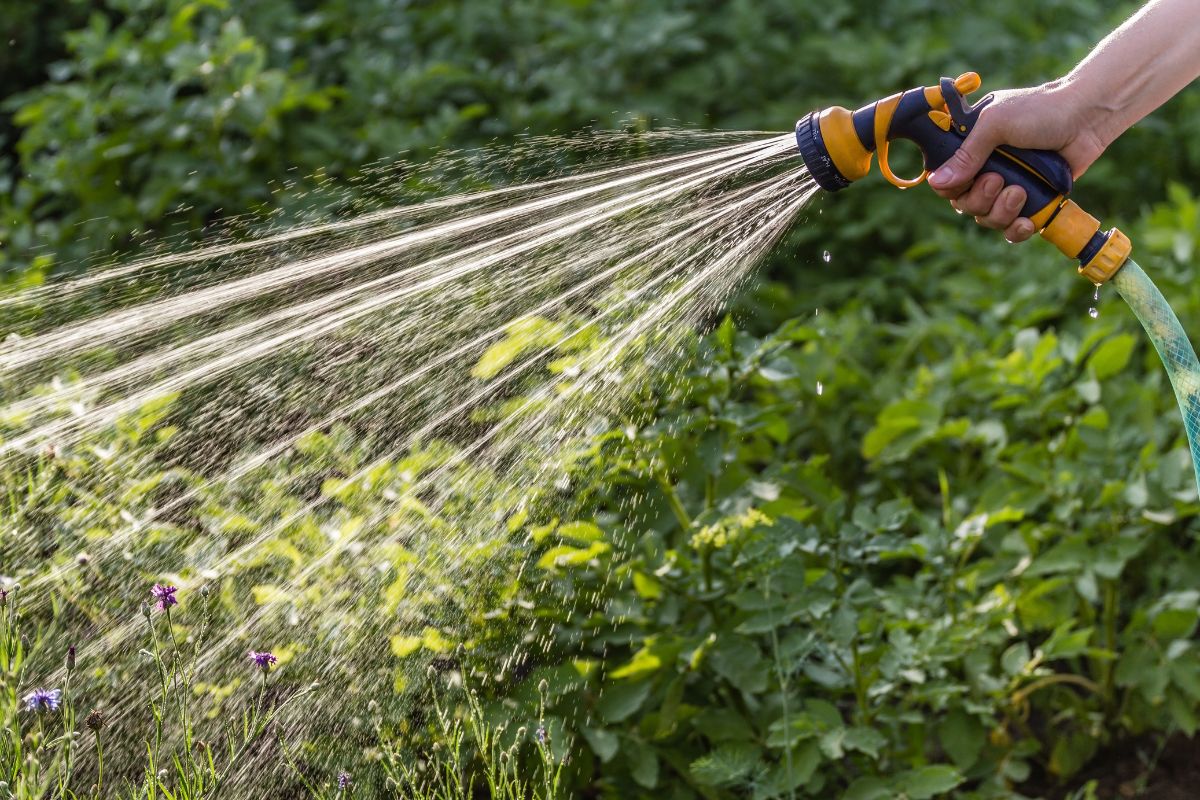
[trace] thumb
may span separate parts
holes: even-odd
[[[964,189],[982,168],[986,160],[1002,140],[995,125],[986,125],[982,116],[979,122],[956,152],[942,165],[929,175],[928,180],[931,187],[940,190],[952,190],[960,187]]]

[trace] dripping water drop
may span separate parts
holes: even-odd
[[[825,263],[831,262],[831,255],[830,251],[826,250],[823,253],[822,258]]]

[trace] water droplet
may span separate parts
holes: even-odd
[[[1088,310],[1088,315],[1093,319],[1099,318],[1099,310],[1095,307],[1090,307]]]
[[[1101,284],[1095,284],[1095,289],[1093,297],[1094,301],[1098,301],[1100,294],[1100,288]]]
[[[819,316],[820,312],[820,309],[818,308],[817,307],[814,311],[814,316]]]
[[[819,396],[823,395],[823,383],[819,379],[816,383],[816,394]]]
[[[831,260],[831,254],[828,250],[824,250],[822,257],[824,262],[829,263]]]

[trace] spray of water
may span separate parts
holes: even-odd
[[[598,165],[545,180],[447,196],[135,260],[0,299],[0,474],[6,488],[0,580],[19,583],[31,608],[60,605],[55,638],[79,644],[80,661],[102,666],[110,724],[132,743],[144,736],[145,699],[116,688],[131,676],[144,623],[137,611],[149,581],[177,583],[182,598],[206,585],[221,597],[222,620],[199,668],[236,696],[246,650],[272,648],[286,656],[282,675],[330,688],[288,724],[296,737],[347,735],[346,697],[383,696],[412,677],[387,644],[420,638],[431,623],[469,617],[461,586],[485,587],[507,555],[529,538],[521,513],[534,494],[558,491],[572,443],[624,414],[646,388],[675,376],[690,336],[708,321],[816,191],[785,135],[673,133],[649,138],[649,152],[630,162],[625,138],[600,135],[568,145],[612,153]],[[257,762],[233,777],[240,797],[270,794],[271,778]],[[455,157],[494,172],[514,155]],[[533,139],[525,147],[552,154],[567,144]],[[514,670],[529,643],[515,642]],[[62,678],[46,667],[43,684]]]

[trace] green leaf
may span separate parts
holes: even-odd
[[[899,789],[908,796],[909,800],[927,800],[950,791],[961,784],[965,779],[957,769],[948,765],[931,765],[902,773],[898,778]]]
[[[1196,609],[1168,608],[1158,613],[1153,620],[1153,628],[1155,636],[1160,639],[1176,639],[1190,637],[1197,626],[1198,619]]]
[[[659,764],[657,755],[654,748],[644,743],[639,743],[631,748],[626,748],[626,754],[630,761],[631,775],[635,781],[644,788],[651,789],[657,785],[659,774]]]
[[[629,717],[639,709],[650,693],[651,685],[648,681],[639,683],[624,681],[617,683],[606,683],[602,689],[597,705],[597,711],[603,720],[610,723],[619,722]]]
[[[637,679],[646,677],[660,670],[664,664],[661,654],[652,647],[644,647],[636,653],[630,661],[610,673],[610,677],[619,680],[632,678]]]
[[[544,569],[551,569],[580,566],[585,565],[593,559],[605,554],[611,550],[611,546],[605,542],[596,542],[586,548],[577,548],[566,545],[562,545],[551,548],[538,560],[537,567]]]
[[[709,661],[716,672],[742,691],[762,691],[766,686],[769,676],[769,663],[760,653],[756,642],[741,636],[727,636],[720,639],[709,655]]]
[[[986,732],[983,725],[974,717],[961,710],[957,709],[949,713],[938,729],[939,739],[943,749],[951,758],[957,767],[963,770],[969,770],[977,761],[986,741]]]
[[[1026,642],[1022,641],[1014,644],[1005,650],[1001,657],[1001,666],[1008,675],[1016,675],[1021,673],[1029,662],[1031,657],[1029,647]]]
[[[711,786],[728,786],[739,782],[751,774],[761,759],[760,749],[755,745],[747,742],[735,742],[721,745],[711,752],[693,761],[688,769],[697,782]]]
[[[633,571],[632,580],[634,588],[640,597],[647,600],[656,600],[661,598],[663,594],[663,590],[662,583],[655,577],[639,571]]]
[[[872,776],[864,776],[853,781],[842,796],[842,800],[893,800],[896,796],[890,784],[881,778]]]
[[[480,379],[491,379],[528,350],[554,345],[562,340],[564,335],[562,326],[540,317],[533,317],[513,323],[507,330],[505,338],[490,346],[484,353],[471,371],[471,376]]]
[[[1093,373],[1098,380],[1103,380],[1116,374],[1126,367],[1136,343],[1136,338],[1131,334],[1126,333],[1117,335],[1107,340],[1096,349],[1089,361]]]
[[[389,640],[390,648],[395,656],[399,658],[404,658],[419,650],[422,645],[424,639],[420,636],[411,636],[395,635]]]
[[[868,459],[874,459],[882,455],[884,451],[903,437],[907,440],[912,440],[922,433],[928,433],[936,428],[941,418],[942,409],[937,405],[929,402],[913,400],[900,400],[890,404],[879,414],[875,427],[868,433],[863,442],[862,449],[863,455]]]
[[[584,545],[603,540],[604,535],[601,529],[593,523],[581,521],[562,524],[558,529],[558,534],[561,538],[572,540]]]
[[[887,744],[887,738],[881,733],[875,729],[862,726],[856,726],[846,730],[842,742],[843,747],[849,750],[857,750],[873,757],[877,759],[881,751]]]
[[[1074,731],[1055,739],[1051,752],[1049,763],[1049,769],[1053,774],[1064,778],[1069,777],[1079,771],[1096,752],[1099,745],[1099,740],[1088,732]]]
[[[618,735],[604,729],[584,726],[579,729],[583,736],[602,763],[607,763],[612,760],[619,750],[620,744]]]
[[[762,778],[754,777],[755,790],[753,796],[754,800],[774,800],[791,794],[812,780],[821,762],[821,755],[817,744],[810,740],[793,749],[790,753],[780,757],[777,763],[770,768]]]

